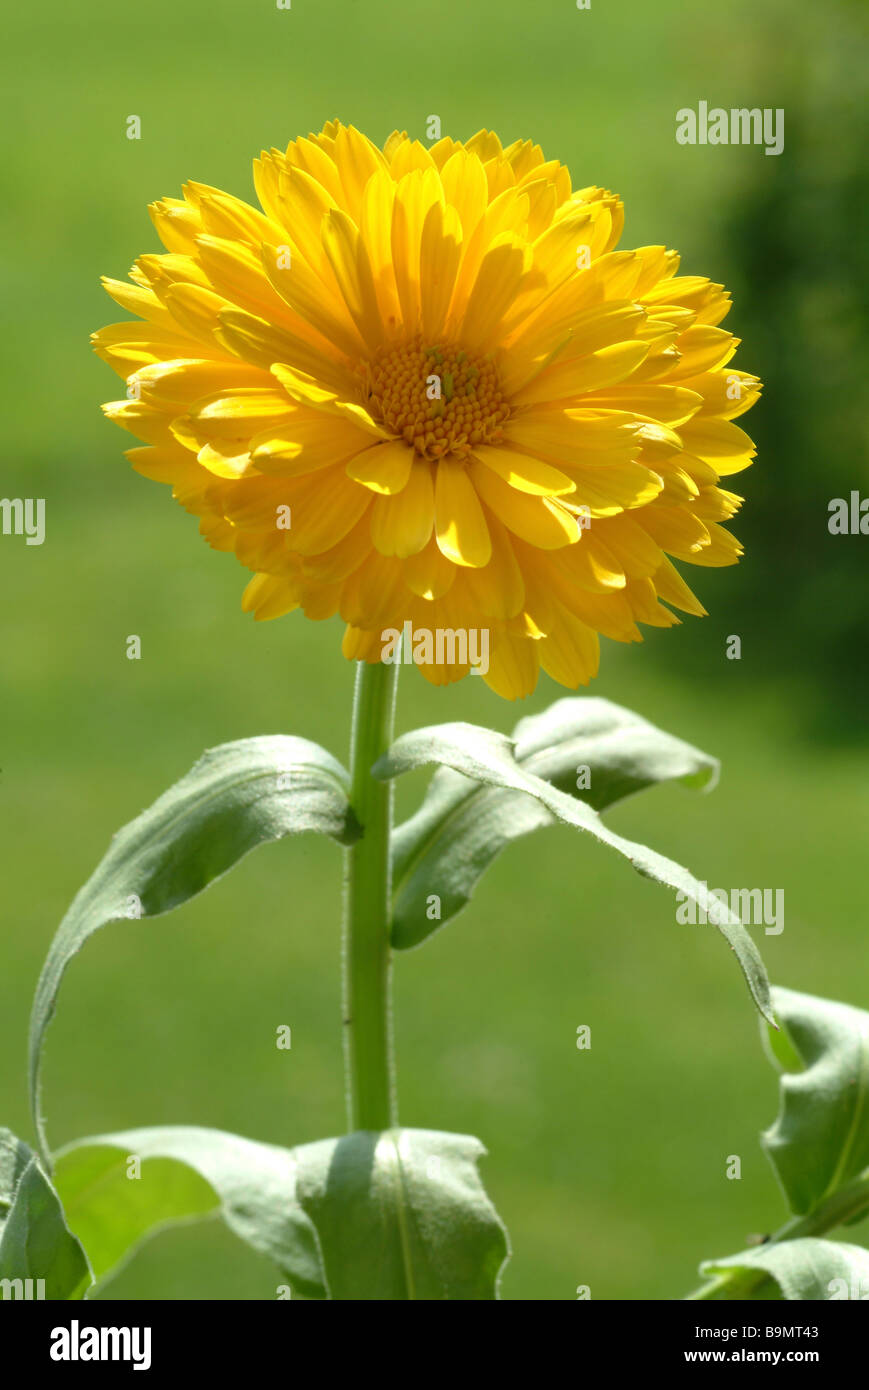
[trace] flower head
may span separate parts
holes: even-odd
[[[253,169],[261,209],[195,182],[149,209],[167,253],[140,256],[127,283],[104,281],[114,300],[140,317],[97,332],[95,349],[127,381],[127,399],[105,406],[108,416],[148,443],[127,455],[143,475],[168,484],[213,548],[232,551],[254,573],[242,603],[260,619],[299,609],[315,620],[341,615],[346,657],[380,661],[387,632],[486,633],[488,685],[510,699],[533,691],[541,667],[565,687],[586,684],[597,671],[600,633],[620,641],[642,640],[638,624],[667,627],[679,621],[672,609],[705,612],[668,557],[707,567],[736,563],[741,547],[724,526],[742,500],[717,484],[752,462],[753,443],[733,421],[755,402],[761,384],[730,365],[738,342],[719,325],[730,305],[722,286],[678,273],[678,256],[659,245],[619,252],[623,203],[601,187],[572,188],[568,169],[525,140],[506,147],[485,130],[464,144],[446,137],[430,147],[395,132],[381,150],[357,130],[332,121],[321,132],[260,156]],[[449,641],[419,668],[436,685],[459,679],[470,670],[463,645]]]

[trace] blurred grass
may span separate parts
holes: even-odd
[[[96,404],[116,393],[115,378],[87,352],[87,332],[116,316],[96,282],[157,245],[143,206],[191,176],[250,197],[250,158],[338,114],[381,139],[396,125],[422,136],[429,113],[460,138],[487,124],[506,140],[531,135],[584,181],[616,187],[627,200],[626,245],[665,241],[684,251],[686,270],[720,276],[726,216],[769,161],[758,148],[682,149],[673,139],[675,109],[698,101],[781,107],[824,42],[812,20],[773,0],[707,10],[671,1],[599,4],[584,13],[565,3],[402,4],[296,0],[292,9],[156,0],[143,12],[94,0],[84,13],[53,1],[6,19],[4,293],[12,328],[3,338],[5,496],[46,496],[48,539],[41,549],[4,537],[0,549],[4,644],[0,797],[5,925],[0,997],[5,1039],[0,1085],[0,1122],[29,1135],[24,1085],[25,1028],[35,978],[56,923],[113,834],[213,743],[266,731],[300,732],[345,757],[352,670],[339,654],[340,627],[292,618],[257,627],[238,610],[244,572],[197,540],[195,524],[124,464],[125,438],[101,420]],[[782,1204],[755,1138],[776,1112],[776,1087],[739,972],[717,933],[675,925],[673,901],[595,846],[555,829],[522,843],[495,865],[465,915],[396,965],[396,1001],[402,1122],[476,1133],[489,1148],[484,1179],[510,1229],[514,1252],[503,1290],[509,1299],[570,1299],[584,1282],[596,1298],[678,1297],[693,1286],[699,1258],[730,1252],[782,1219]],[[340,852],[310,838],[263,849],[200,899],[163,919],[108,929],[74,963],[48,1043],[46,1106],[55,1143],[91,1132],[150,1123],[200,1123],[293,1145],[343,1128],[339,998]],[[775,981],[868,1005],[863,921],[867,754],[848,742],[832,748],[807,735],[802,715],[811,649],[774,668],[762,664],[763,631],[738,663],[723,660],[732,572],[703,570],[696,585],[712,616],[625,650],[608,643],[595,693],[619,701],[724,759],[723,783],[709,798],[665,788],[616,809],[611,823],[688,864],[712,885],[785,888],[785,933],[759,941]],[[161,1236],[126,1269],[109,1293],[124,1298],[273,1298],[277,1275],[214,1223]],[[463,717],[503,728],[565,693],[544,679],[534,698],[514,710],[474,681],[437,693],[411,672],[399,692],[399,728]],[[773,551],[759,535],[743,564],[759,585],[776,584]],[[788,462],[769,451],[753,472],[780,477]],[[765,376],[764,356],[748,341],[739,360]],[[725,1158],[742,1155],[743,1181],[725,1180]],[[592,1025],[592,1051],[575,1050],[577,1024]],[[274,1048],[279,1023],[293,1027],[292,1052]],[[399,790],[406,811],[425,784],[420,777]],[[125,140],[125,118],[141,115],[142,141]],[[144,659],[126,661],[125,638],[140,635]]]

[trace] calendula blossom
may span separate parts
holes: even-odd
[[[503,148],[496,134],[482,130],[465,144],[446,137],[429,147],[396,131],[381,150],[355,128],[330,121],[321,132],[264,154],[253,164],[259,208],[198,182],[149,209],[167,252],[139,257],[127,282],[104,281],[111,297],[142,320],[115,324],[95,334],[96,351],[128,382],[128,398],[105,406],[107,415],[147,443],[127,453],[138,472],[167,484],[214,549],[231,551],[254,573],[243,606],[263,620],[300,608],[312,619],[341,615],[347,658],[379,661],[386,630],[485,631],[489,634],[488,685],[508,699],[531,693],[541,667],[567,688],[587,684],[599,666],[599,633],[621,641],[642,640],[638,624],[667,627],[680,621],[672,610],[705,612],[669,558],[704,566],[735,564],[742,548],[723,526],[743,500],[717,484],[750,464],[754,445],[734,421],[756,401],[761,383],[730,365],[739,340],[718,326],[730,307],[724,288],[702,277],[677,275],[679,256],[660,245],[617,251],[624,216],[621,200],[598,186],[573,190],[568,170],[527,140]],[[470,667],[447,660],[418,668],[436,685],[462,678]]]

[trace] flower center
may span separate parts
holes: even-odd
[[[424,457],[435,460],[447,454],[466,455],[477,444],[495,442],[510,411],[501,394],[497,374],[490,357],[472,357],[456,346],[426,346],[418,339],[405,347],[394,349],[377,358],[368,369],[366,406],[383,424]]]

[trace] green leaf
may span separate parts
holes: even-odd
[[[0,1235],[13,1203],[14,1195],[23,1174],[33,1155],[29,1146],[6,1128],[0,1128]]]
[[[553,813],[555,819],[587,833],[624,856],[640,874],[680,892],[710,914],[738,958],[754,1001],[762,1015],[773,1025],[768,979],[758,951],[739,919],[684,868],[644,846],[609,831],[594,808],[577,800],[519,766],[515,759],[512,740],[492,730],[466,723],[451,723],[422,729],[401,736],[372,769],[373,775],[385,780],[428,764],[444,765],[481,783],[528,794]]]
[[[299,1162],[298,1193],[300,1202],[316,1226],[330,1298],[341,1300],[495,1300],[499,1274],[509,1255],[508,1236],[478,1178],[477,1161],[486,1150],[472,1137],[423,1130],[397,1129],[379,1133],[365,1131],[300,1147],[295,1152]]]
[[[483,785],[446,766],[436,771],[419,811],[394,831],[392,944],[399,949],[415,946],[466,906],[484,872],[506,845],[541,827],[555,824],[559,818],[539,800],[499,786]],[[718,762],[688,744],[661,731],[637,715],[600,698],[564,698],[542,714],[522,719],[514,731],[516,763],[525,771],[599,811],[651,785],[669,780],[700,788],[716,780]],[[426,914],[427,900],[433,892],[440,898],[440,919],[432,922]],[[578,770],[588,768],[590,786],[578,788]]]
[[[787,1068],[780,1077],[780,1112],[774,1124],[762,1134],[762,1142],[793,1213],[806,1214],[869,1167],[869,1013],[847,1005],[776,987],[772,1002],[790,1047],[789,1053],[774,1045],[775,1059]],[[792,1058],[797,1057],[800,1070],[793,1070]]]
[[[704,1262],[700,1267],[700,1273],[710,1278],[726,1274],[733,1279],[730,1298],[762,1297],[764,1275],[774,1280],[785,1300],[832,1300],[869,1298],[869,1251],[861,1247],[817,1238],[806,1237],[762,1246],[727,1258]]]
[[[28,1146],[5,1129],[0,1131],[0,1299],[44,1296],[48,1300],[80,1300],[93,1281],[87,1258],[79,1242],[67,1227],[62,1206],[57,1193]],[[35,1281],[29,1292],[24,1280]],[[44,1287],[39,1289],[37,1281],[44,1281]]]
[[[361,833],[348,802],[348,775],[341,765],[319,746],[300,737],[270,736],[242,740],[209,750],[185,777],[115,836],[105,857],[75,899],[54,937],[37,986],[30,1027],[30,1074],[31,1102],[41,1149],[48,1162],[48,1148],[39,1107],[39,1073],[45,1033],[54,1012],[60,984],[70,960],[95,931],[110,922],[159,915],[191,899],[259,844],[308,830],[327,834],[348,845]]]
[[[87,1249],[97,1280],[115,1272],[143,1241],[164,1227],[219,1211],[229,1228],[252,1248],[272,1259],[296,1292],[313,1299],[326,1297],[315,1232],[296,1197],[296,1152],[208,1128],[168,1126],[142,1129],[91,1137],[66,1147],[57,1155],[55,1179],[72,1227]],[[137,1169],[128,1161],[137,1156],[139,1177],[129,1175]]]

